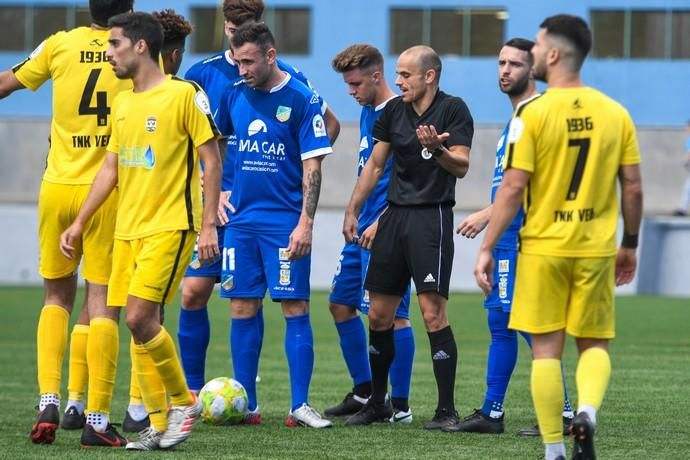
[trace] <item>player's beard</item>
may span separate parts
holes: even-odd
[[[527,76],[521,80],[515,82],[512,86],[505,90],[501,89],[506,95],[510,96],[514,96],[519,95],[524,93],[529,83],[529,76]]]

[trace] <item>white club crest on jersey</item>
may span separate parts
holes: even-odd
[[[210,104],[207,95],[202,91],[198,91],[195,96],[194,100],[195,104],[205,115],[211,115]]]
[[[519,116],[511,120],[508,135],[508,142],[513,143],[517,142],[521,137],[524,130],[524,123]]]
[[[361,139],[359,148],[359,152],[361,152],[369,148],[368,140],[366,136],[363,136]]]
[[[248,135],[251,136],[255,135],[259,132],[267,132],[267,127],[265,123],[260,119],[255,119],[249,124],[248,131]]]
[[[43,49],[45,45],[45,41],[43,41],[37,46],[29,56],[30,59],[32,59],[39,55]]]

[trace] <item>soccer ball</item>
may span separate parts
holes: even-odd
[[[218,377],[206,383],[199,393],[199,397],[203,405],[203,410],[201,416],[202,420],[212,425],[229,424],[238,424],[243,420],[248,410],[248,398],[245,388],[236,380],[225,377]]]

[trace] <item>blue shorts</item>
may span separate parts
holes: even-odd
[[[311,256],[307,255],[297,260],[291,261],[287,260],[286,250],[289,240],[289,233],[281,234],[273,234],[251,233],[226,226],[224,240],[220,296],[224,298],[254,298],[263,299],[268,288],[272,301],[289,300],[310,300],[310,276]]]
[[[495,248],[493,252],[494,262],[494,270],[493,277],[494,281],[491,292],[486,298],[484,302],[485,309],[500,309],[504,312],[510,312],[512,305],[515,280],[515,273],[518,250],[511,250]]]
[[[203,265],[196,269],[188,266],[184,275],[186,277],[214,277],[216,283],[220,282],[222,270],[222,260],[219,260],[211,264]],[[221,251],[223,247],[223,238],[225,231],[224,227],[217,226],[218,244]],[[192,259],[192,261],[197,260],[197,252],[198,236],[195,244]]]
[[[330,302],[354,307],[366,315],[369,309],[369,292],[363,287],[370,256],[369,251],[355,244],[346,243],[340,255],[338,265],[331,286]],[[396,318],[409,319],[410,285],[407,289],[396,312]]]

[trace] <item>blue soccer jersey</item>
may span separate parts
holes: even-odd
[[[226,50],[193,65],[185,74],[185,78],[197,82],[204,90],[208,96],[211,107],[211,112],[216,116],[222,94],[229,85],[241,80],[238,67],[232,59],[230,51]],[[234,169],[235,152],[237,145],[236,137],[232,134],[228,139],[227,149],[223,163],[223,177],[221,189],[225,191],[232,190]],[[277,64],[279,68],[293,76],[311,88],[311,84],[304,74],[294,67],[278,59]],[[323,114],[328,107],[323,99],[319,97],[319,101]]]
[[[497,243],[496,248],[517,250],[518,242],[518,237],[524,216],[524,208],[521,207],[513,220]],[[509,129],[510,124],[508,122],[498,142],[496,153],[496,160],[492,184],[491,195],[491,202],[494,202],[496,192],[503,178],[503,167],[505,156],[506,137]]]
[[[283,233],[292,231],[298,222],[302,209],[303,191],[302,187],[303,167],[302,162],[307,159],[329,154],[332,150],[321,111],[320,99],[311,89],[287,73],[284,80],[269,91],[251,88],[242,81],[233,84],[225,93],[216,118],[217,125],[224,135],[236,134],[237,140],[234,181],[231,202],[236,210],[229,223],[231,227],[259,233]]]
[[[372,193],[364,203],[359,216],[359,231],[362,232],[369,226],[376,221],[387,205],[386,197],[388,188],[393,161],[391,156],[388,161],[384,172]],[[375,123],[389,99],[375,107],[368,105],[362,108],[360,119],[360,139],[358,170],[359,177],[365,164],[368,160],[373,150],[373,140],[372,136],[373,128]]]

